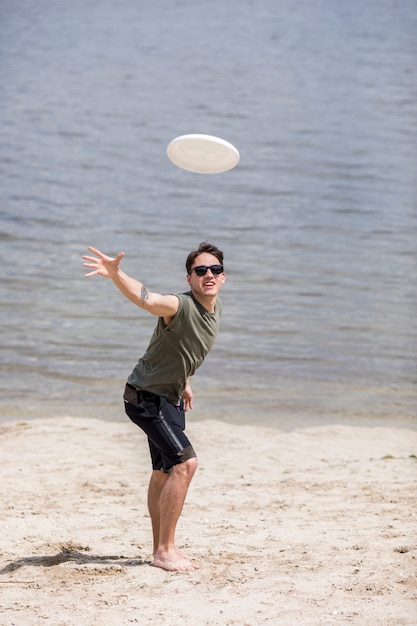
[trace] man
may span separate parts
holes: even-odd
[[[129,376],[124,395],[126,414],[147,434],[153,469],[148,488],[148,506],[151,518],[154,544],[154,565],[170,571],[187,571],[200,568],[175,546],[175,532],[189,486],[197,467],[197,460],[195,452],[185,433],[185,412],[193,407],[193,396],[189,379],[203,362],[217,335],[222,304],[217,296],[226,279],[223,266],[223,253],[215,246],[203,241],[197,249],[189,254],[186,263],[187,274],[186,279],[191,291],[175,295],[162,295],[151,291],[142,283],[129,276],[119,268],[125,253],[120,253],[114,258],[105,255],[93,247],[88,247],[93,256],[84,256],[84,266],[92,269],[86,276],[100,275],[110,279],[123,294],[136,305],[159,318],[147,350]]]

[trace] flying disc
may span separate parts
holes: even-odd
[[[218,137],[204,134],[188,134],[177,137],[170,142],[167,148],[167,153],[170,160],[179,167],[190,172],[207,174],[220,173],[225,172],[235,167],[239,161],[240,157],[238,150],[230,143]]]

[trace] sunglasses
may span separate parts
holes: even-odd
[[[200,277],[205,275],[209,269],[211,271],[213,275],[218,275],[222,273],[223,273],[224,269],[223,265],[219,264],[214,264],[216,265],[206,266],[204,265],[191,268],[190,273],[191,274],[193,270],[195,271],[196,275]]]

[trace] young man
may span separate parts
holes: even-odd
[[[162,295],[151,291],[142,283],[128,276],[120,267],[124,252],[120,253],[114,258],[105,255],[93,247],[88,247],[93,256],[84,256],[84,266],[92,269],[86,276],[100,275],[110,279],[123,294],[136,305],[159,318],[147,350],[129,376],[124,395],[126,414],[147,434],[153,468],[148,489],[148,506],[151,518],[154,544],[154,565],[170,571],[187,571],[200,568],[175,546],[175,531],[190,483],[197,467],[196,453],[185,434],[185,411],[192,409],[193,397],[189,379],[201,364],[214,342],[218,332],[221,304],[218,294],[225,281],[222,252],[215,246],[205,242],[189,254],[186,262],[187,282],[191,291],[175,295]]]

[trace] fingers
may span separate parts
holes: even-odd
[[[89,262],[84,262],[83,265],[85,267],[89,267],[94,268],[96,269],[99,262],[99,260],[93,257],[92,257],[85,255],[82,257],[84,260]]]
[[[93,268],[95,272],[96,270],[97,272],[97,266],[95,264],[89,263],[84,263],[83,266],[87,268]]]
[[[95,254],[98,258],[87,255],[83,255],[84,261],[83,266],[87,268],[93,268],[93,271],[85,274],[86,278],[98,275],[98,264],[104,255],[96,249],[92,247],[88,247],[89,250]]]
[[[184,397],[183,395],[183,403],[185,412],[188,412],[188,410],[192,410],[193,406],[193,401],[192,397]]]
[[[83,262],[83,266],[87,268],[91,268],[94,270],[84,275],[86,276],[84,277],[90,277],[98,274],[98,259],[85,255],[84,254],[83,259],[88,262]]]
[[[89,245],[88,250],[96,256],[83,255],[84,262],[83,265],[88,268],[92,268],[94,270],[84,275],[88,277],[100,274],[104,276],[109,276],[115,272],[118,268],[122,259],[125,255],[125,253],[121,252],[114,258],[105,255],[97,249]]]
[[[104,254],[102,252],[95,248],[89,245],[88,250],[94,254],[102,260],[115,260],[119,262],[120,262],[123,257],[125,256],[125,252],[120,252],[116,257],[115,259]],[[91,257],[84,256],[83,258],[90,260],[94,259]]]
[[[89,250],[95,254],[97,256],[101,258],[104,258],[105,255],[98,250],[91,246],[89,246],[88,249]]]

